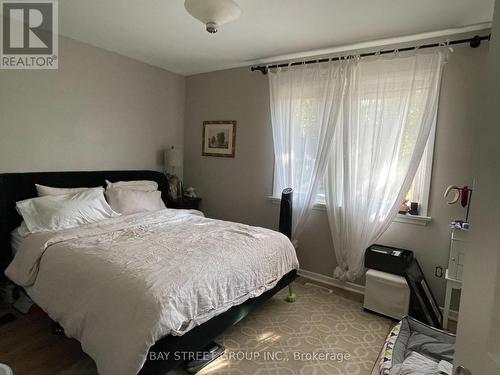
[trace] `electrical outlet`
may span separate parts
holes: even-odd
[[[444,277],[443,276],[443,267],[439,266],[436,266],[435,271],[435,277],[440,278]]]

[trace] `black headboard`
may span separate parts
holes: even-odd
[[[10,234],[12,230],[19,226],[22,220],[15,208],[15,202],[26,199],[32,198],[37,196],[35,184],[40,184],[48,186],[68,188],[71,187],[96,187],[105,185],[105,179],[113,182],[120,181],[143,180],[152,180],[157,182],[162,193],[162,199],[167,203],[168,189],[168,182],[165,175],[159,172],[146,170],[144,171],[94,171],[72,172],[44,172],[22,173],[12,173],[0,174],[0,270],[2,274],[11,259],[12,255],[10,243]]]

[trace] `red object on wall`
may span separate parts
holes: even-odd
[[[468,203],[470,188],[469,190],[468,186],[464,186],[461,190],[460,195],[461,203],[462,207],[466,207]]]

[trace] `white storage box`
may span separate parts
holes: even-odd
[[[364,308],[371,311],[399,320],[408,314],[410,299],[410,290],[404,277],[375,270],[369,269],[366,274],[366,279],[364,299]]]

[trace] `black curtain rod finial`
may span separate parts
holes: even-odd
[[[251,70],[252,72],[256,71],[260,71],[263,75],[266,75],[267,73],[267,67],[265,66],[261,66],[253,67],[252,65]]]
[[[480,46],[481,44],[481,40],[482,40],[480,36],[476,35],[470,41],[470,47],[472,48],[476,48]]]

